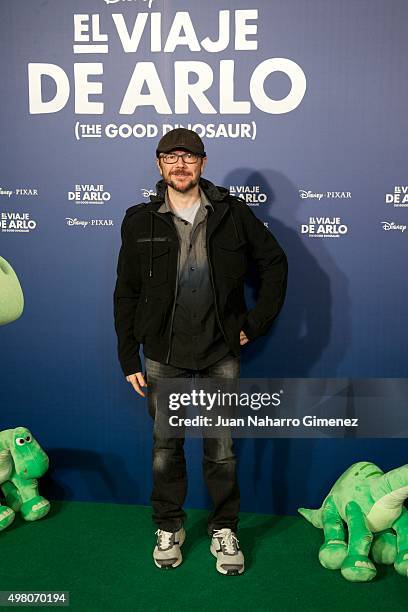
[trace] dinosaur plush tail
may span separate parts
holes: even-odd
[[[322,528],[321,515],[321,509],[316,509],[298,508],[298,511],[302,516],[316,527],[318,528]]]

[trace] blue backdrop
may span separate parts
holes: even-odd
[[[408,182],[406,102],[408,94],[406,25],[408,6],[405,0],[331,0],[186,3],[180,0],[71,0],[29,0],[3,4],[1,25],[1,70],[2,162],[0,172],[0,254],[10,262],[21,280],[26,307],[20,320],[0,328],[1,366],[0,429],[23,425],[30,427],[50,455],[52,470],[44,479],[43,491],[52,498],[149,504],[151,480],[151,425],[145,404],[125,382],[117,361],[112,305],[121,222],[126,208],[146,199],[159,177],[154,162],[155,146],[166,125],[196,126],[206,145],[208,162],[204,177],[241,195],[273,232],[287,253],[290,271],[287,300],[272,333],[243,349],[243,377],[406,377],[408,360],[406,275],[408,202],[403,201]],[[246,440],[237,442],[243,510],[293,514],[297,506],[319,505],[330,483],[353,461],[368,459],[387,469],[407,462],[406,440]],[[186,441],[190,480],[187,506],[206,507],[209,503],[201,475],[201,442]]]

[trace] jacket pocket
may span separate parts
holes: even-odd
[[[215,264],[223,275],[232,278],[239,278],[243,276],[247,270],[246,241],[228,242],[222,242],[218,240],[214,241],[215,253]]]
[[[140,265],[142,277],[148,286],[157,286],[167,282],[168,278],[169,258],[169,245],[167,239],[160,240],[140,239],[137,242],[137,256],[140,260]]]

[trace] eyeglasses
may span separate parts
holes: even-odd
[[[183,162],[188,164],[192,164],[196,163],[201,156],[188,152],[189,153],[177,154],[172,153],[168,154],[164,154],[159,157],[164,163],[169,164],[173,164],[177,162],[180,157],[182,158]]]

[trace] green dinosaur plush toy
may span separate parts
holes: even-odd
[[[39,495],[37,480],[47,471],[49,463],[48,457],[27,428],[19,427],[0,432],[0,485],[6,500],[6,506],[0,505],[0,531],[10,525],[14,519],[16,511],[20,511],[24,519],[28,521],[35,521],[46,515],[51,507],[49,501]]]
[[[404,576],[408,576],[408,512],[404,505],[408,495],[408,464],[385,473],[378,466],[369,462],[359,462],[352,465],[335,483],[319,509],[298,508],[298,512],[316,527],[324,530],[324,542],[319,551],[319,560],[324,567],[330,569],[340,569],[344,578],[350,581],[370,581],[377,575],[375,565],[369,557],[370,549],[372,558],[376,563],[393,564],[397,572]],[[343,521],[348,525],[348,544],[345,540],[345,531]]]
[[[24,305],[24,299],[22,290],[18,278],[10,264],[2,257],[0,255],[0,325],[4,325],[13,321],[20,317],[23,311]]]

